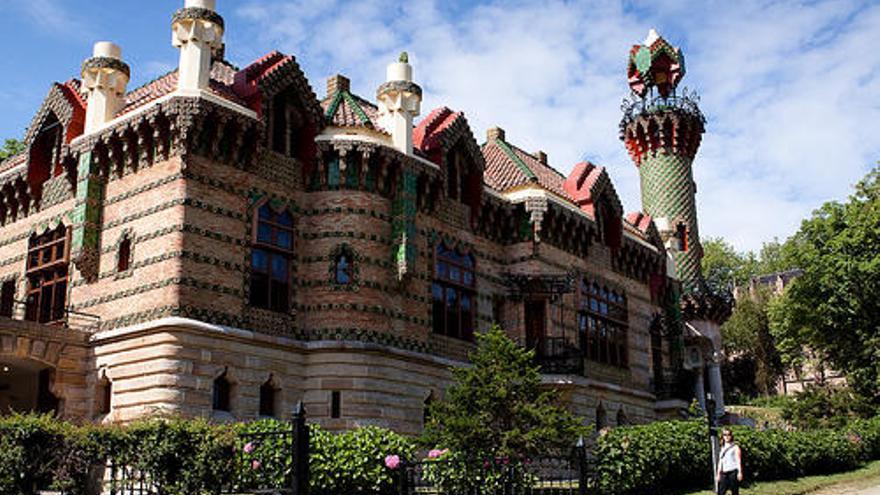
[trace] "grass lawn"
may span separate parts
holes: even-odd
[[[880,485],[880,461],[874,461],[857,470],[848,472],[822,476],[809,476],[793,480],[786,480],[756,483],[746,489],[739,490],[742,495],[801,495],[815,492],[833,486],[837,489],[827,491],[828,494],[841,492],[843,488],[857,489]],[[680,495],[713,495],[710,490],[685,493]]]

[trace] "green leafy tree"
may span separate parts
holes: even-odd
[[[496,325],[488,333],[477,335],[478,347],[470,356],[472,365],[452,368],[454,383],[447,389],[445,400],[434,402],[431,406],[423,439],[428,445],[450,449],[454,453],[462,453],[471,459],[524,459],[555,451],[568,452],[579,436],[587,432],[581,421],[562,406],[555,403],[553,391],[541,386],[541,375],[533,360],[534,354],[514,342]]]
[[[6,139],[4,144],[2,148],[0,148],[0,161],[5,160],[10,157],[18,154],[22,152],[25,148],[24,143],[16,139]]]
[[[702,265],[703,274],[708,286],[716,292],[729,291],[734,285],[739,286],[746,285],[752,277],[756,275],[758,263],[753,253],[744,254],[737,252],[733,245],[721,238],[709,238],[702,241],[703,252]]]
[[[728,321],[721,327],[726,354],[736,359],[751,361],[754,369],[754,382],[758,392],[765,396],[771,393],[777,380],[783,372],[782,363],[769,327],[768,306],[772,294],[765,288],[759,288],[752,293],[739,299],[735,309]]]
[[[779,342],[788,362],[797,361],[800,349],[806,346],[825,356],[834,368],[845,372],[849,381],[858,392],[880,402],[880,167],[875,167],[855,188],[855,192],[846,203],[829,202],[813,213],[812,217],[803,222],[800,229],[789,241],[794,260],[805,273],[787,289],[783,298],[770,306],[771,329]]]

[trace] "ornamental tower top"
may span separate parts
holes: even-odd
[[[701,267],[702,249],[699,238],[695,198],[696,190],[692,172],[692,163],[701,142],[705,120],[698,106],[698,98],[685,90],[679,93],[677,88],[685,73],[684,56],[679,48],[674,47],[652,29],[643,43],[632,47],[628,57],[627,79],[633,94],[622,105],[624,115],[620,125],[621,137],[640,174],[642,205],[644,212],[652,216],[664,242],[674,258],[678,277],[686,284],[702,281]]]

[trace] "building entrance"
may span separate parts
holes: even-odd
[[[5,414],[11,412],[25,412],[58,413],[59,399],[52,393],[51,389],[55,376],[54,368],[34,360],[9,357],[0,357],[0,414]]]

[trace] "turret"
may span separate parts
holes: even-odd
[[[207,89],[209,85],[212,61],[215,53],[221,53],[223,46],[224,20],[215,10],[217,0],[185,0],[185,7],[175,13],[172,20],[172,44],[180,50],[180,57],[178,75],[178,91],[184,93],[195,93]]]
[[[399,61],[388,65],[386,73],[386,81],[377,89],[377,99],[380,103],[380,112],[379,121],[381,126],[391,134],[393,146],[404,154],[412,154],[413,148],[413,118],[419,115],[422,96],[422,89],[412,81],[412,67],[408,62],[408,56],[405,52],[400,55]]]
[[[94,44],[93,56],[83,62],[81,74],[84,88],[87,94],[87,106],[84,132],[87,134],[99,129],[113,119],[123,106],[126,88],[130,78],[130,68],[122,59],[121,48],[114,43],[104,41]]]
[[[697,105],[698,99],[694,94],[678,93],[677,86],[685,74],[684,58],[681,50],[672,46],[652,29],[644,43],[631,47],[627,75],[632,97],[624,102],[624,116],[620,126],[621,136],[632,159],[639,169],[643,212],[653,217],[663,240],[675,260],[677,275],[685,284],[702,280],[701,269],[702,248],[700,243],[695,199],[696,187],[693,178],[692,163],[699,147],[704,129],[705,120]]]

